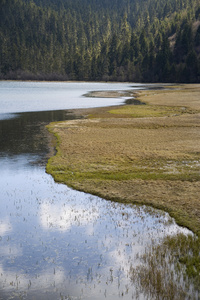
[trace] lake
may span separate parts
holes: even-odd
[[[139,257],[154,243],[158,243],[167,235],[179,232],[188,233],[186,229],[178,227],[172,219],[166,213],[142,206],[126,205],[105,200],[94,196],[73,190],[64,185],[55,183],[52,177],[45,173],[45,165],[49,156],[53,151],[50,137],[45,127],[49,122],[75,118],[68,110],[75,108],[97,107],[122,104],[125,99],[99,98],[91,98],[82,96],[90,91],[105,90],[126,90],[144,88],[140,84],[53,82],[9,82],[1,81],[0,86],[0,197],[0,299],[85,299],[90,300],[115,299],[146,299],[145,294],[137,289],[132,280],[132,268],[140,263]]]

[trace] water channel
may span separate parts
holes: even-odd
[[[139,263],[138,257],[151,245],[152,241],[159,242],[165,235],[188,231],[177,226],[173,220],[169,221],[169,215],[149,208],[110,202],[85,193],[75,191],[64,185],[55,183],[52,177],[45,173],[45,166],[50,150],[50,138],[45,126],[48,122],[74,118],[69,109],[76,108],[108,106],[123,103],[124,99],[88,98],[81,96],[90,91],[97,90],[125,90],[142,88],[139,84],[77,83],[2,82],[0,84],[0,234],[0,299],[46,299],[50,300],[63,299],[89,299],[93,300],[136,299],[145,299],[145,295],[137,291],[131,279],[131,267]]]

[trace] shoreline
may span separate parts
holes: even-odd
[[[198,198],[200,191],[200,175],[198,169],[200,164],[198,147],[200,146],[199,124],[200,110],[200,85],[180,85],[179,89],[161,90],[138,90],[133,92],[135,97],[148,105],[122,105],[109,107],[69,110],[83,119],[53,123],[48,126],[49,131],[57,137],[56,156],[50,158],[45,170],[54,177],[55,181],[64,183],[75,189],[99,196],[107,200],[151,206],[168,212],[178,224],[188,228],[200,236],[200,204]],[[193,95],[189,103],[188,95]]]

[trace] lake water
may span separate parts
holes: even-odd
[[[111,202],[85,193],[75,191],[64,185],[55,183],[52,177],[45,173],[45,166],[50,149],[50,139],[44,125],[52,121],[74,118],[68,109],[122,104],[123,99],[116,99],[86,98],[82,96],[86,93],[95,90],[127,90],[133,88],[140,88],[140,85],[97,83],[50,83],[28,82],[1,82],[0,84],[0,222],[0,299],[46,299],[50,300],[63,299],[85,299],[89,300],[116,299],[137,299],[145,299],[145,295],[135,287],[132,280],[132,267],[140,263],[138,257],[144,253],[153,242],[157,243],[168,234],[188,231],[179,227],[171,220],[167,214],[148,208]]]
[[[0,114],[22,112],[42,111],[59,110],[77,108],[83,108],[105,106],[119,104],[123,102],[120,98],[116,99],[108,98],[89,98],[82,96],[90,91],[109,90],[128,90],[133,85],[129,84],[111,83],[90,83],[84,82],[80,83],[72,82],[67,83],[59,82],[18,82],[12,81],[8,82],[2,81],[0,84],[0,108]],[[134,84],[134,88],[135,89],[141,88],[142,84]]]

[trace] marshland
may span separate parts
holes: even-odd
[[[199,235],[200,229],[199,208],[199,153],[200,139],[199,124],[200,108],[199,85],[165,86],[163,90],[154,85],[90,83],[45,83],[1,82],[1,113],[0,130],[1,134],[0,157],[1,171],[0,276],[0,298],[6,299],[199,299]],[[124,105],[124,100],[132,104]],[[5,106],[5,97],[9,105]]]

